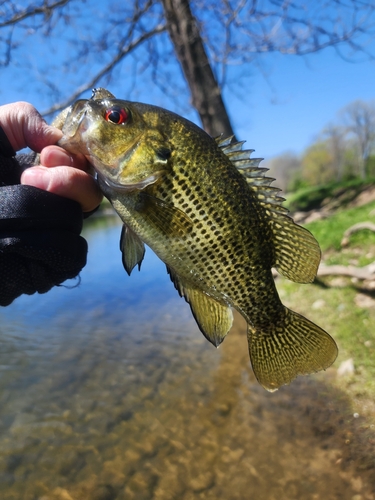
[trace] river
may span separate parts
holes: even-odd
[[[120,225],[112,223],[86,226],[85,236],[89,243],[88,262],[78,282],[74,280],[43,295],[24,296],[0,311],[0,499],[5,500],[312,500],[375,500],[375,441],[353,412],[345,395],[330,385],[330,372],[302,378],[272,394],[267,392],[256,383],[249,364],[244,321],[239,318],[222,346],[217,350],[205,340],[197,328],[186,303],[178,296],[162,264],[148,248],[141,272],[134,270],[130,279],[123,270],[118,245]]]

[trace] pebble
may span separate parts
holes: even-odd
[[[72,496],[71,496],[67,490],[59,487],[53,491],[53,493],[56,499],[61,500],[73,500]]]
[[[196,493],[197,493],[201,492],[210,488],[214,485],[215,482],[213,473],[208,471],[199,475],[195,478],[190,481],[190,486],[192,490]]]
[[[321,299],[317,299],[312,305],[312,309],[318,310],[321,309],[326,306],[326,304],[325,300]]]
[[[370,308],[375,307],[375,300],[369,296],[368,295],[359,293],[355,297],[355,303],[358,307],[363,308]]]
[[[91,493],[90,498],[92,500],[113,500],[116,498],[117,494],[113,487],[109,485],[100,485],[96,490]]]
[[[337,376],[341,377],[342,376],[350,375],[354,374],[354,363],[353,358],[349,358],[341,363],[337,371]]]

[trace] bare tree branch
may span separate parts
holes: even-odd
[[[318,277],[337,275],[342,276],[346,276],[363,280],[375,280],[375,262],[368,265],[360,268],[353,266],[334,265],[330,266],[320,265],[318,272]]]
[[[21,9],[15,0],[6,0],[0,4],[0,48],[3,66],[11,64],[11,57],[25,41],[32,46],[33,32],[37,33],[38,40],[44,35],[64,43],[66,58],[60,64],[60,71],[66,70],[76,90],[46,111],[49,114],[62,108],[110,74],[131,53],[141,54],[133,65],[166,93],[170,87],[172,95],[176,88],[169,83],[168,76],[176,69],[176,62],[181,64],[195,106],[207,130],[212,133],[213,129],[206,118],[210,113],[215,115],[220,129],[226,133],[232,128],[225,106],[217,104],[203,88],[211,85],[213,94],[220,97],[223,84],[230,80],[228,76],[231,65],[246,65],[267,52],[278,52],[283,54],[306,55],[332,46],[342,58],[355,58],[359,54],[374,57],[367,45],[375,33],[375,4],[369,0],[317,0],[313,2],[297,2],[290,0],[181,0],[135,0],[117,3],[109,0],[101,17],[97,17],[91,2],[83,3],[79,0],[31,0],[20,3],[27,6]],[[187,34],[184,50],[179,45],[177,30],[173,28],[173,19],[177,19],[177,28]],[[183,4],[188,18],[165,14],[178,13],[178,6]],[[166,58],[164,53],[172,53],[174,48],[178,61]],[[186,63],[189,50],[194,56],[189,67]],[[188,19],[191,27],[195,25],[195,32],[186,29]],[[88,21],[89,15],[93,16],[93,30]],[[85,75],[80,71],[83,65],[89,69]],[[68,6],[75,11],[73,16],[68,14]],[[158,36],[168,31],[170,38]],[[54,86],[43,78],[44,85]],[[76,81],[74,77],[74,64],[77,71]],[[49,66],[48,79],[53,74]],[[35,23],[28,26],[27,19]],[[39,72],[43,74],[41,60]],[[74,36],[70,34],[74,24]]]
[[[58,103],[41,113],[43,116],[48,116],[67,107],[74,101],[80,97],[82,93],[95,87],[97,84],[104,76],[109,74],[121,61],[124,57],[128,55],[148,39],[167,30],[165,25],[159,25],[153,30],[145,33],[136,40],[125,47],[121,48],[115,57],[90,79],[89,81],[77,88],[76,92],[67,99]]]
[[[367,221],[365,222],[357,223],[346,230],[343,236],[343,238],[341,242],[341,246],[344,247],[348,245],[350,236],[354,233],[366,229],[364,230],[369,230],[373,232],[375,232],[375,224],[371,222]]]
[[[46,19],[49,18],[54,10],[67,4],[73,0],[59,0],[55,2],[50,4],[46,0],[41,7],[31,7],[25,9],[21,11],[16,12],[13,16],[6,20],[0,23],[0,29],[8,26],[17,24],[26,19],[42,14],[44,15]]]

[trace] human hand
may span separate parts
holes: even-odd
[[[60,147],[54,145],[62,136],[62,132],[58,129],[47,124],[36,109],[31,104],[24,102],[17,102],[0,107],[0,123],[14,150],[17,151],[27,146],[40,154],[40,165],[26,169],[23,173],[21,179],[21,184],[33,186],[74,200],[80,203],[83,211],[88,212],[96,208],[102,200],[102,195],[96,182],[89,172],[90,167],[83,155],[73,155],[68,153]]]
[[[87,161],[83,155],[75,155],[71,154],[57,146],[48,146],[41,150],[40,159],[40,165],[26,169],[22,174],[21,179],[21,184],[34,186],[59,195],[65,197],[72,199],[80,203],[83,212],[89,212],[95,209],[100,203],[102,199],[102,194],[95,180],[88,172],[90,167]]]

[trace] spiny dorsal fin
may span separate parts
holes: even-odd
[[[319,245],[311,233],[295,223],[292,218],[288,216],[288,210],[281,205],[285,199],[279,195],[281,190],[270,185],[275,179],[265,176],[268,169],[259,167],[262,158],[250,158],[251,153],[255,150],[242,150],[243,142],[232,142],[232,137],[227,139],[217,138],[216,142],[237,169],[245,178],[249,187],[265,210],[265,214],[269,220],[269,226],[272,232],[275,251],[275,257],[273,265],[282,275],[295,282],[304,283],[312,282],[316,275],[321,256]]]
[[[101,87],[97,87],[99,88],[93,88],[92,90],[92,94],[91,99],[94,100],[113,99],[115,99],[115,96],[107,90]]]
[[[183,279],[167,266],[167,270],[175,287],[179,293],[189,304],[194,317],[201,331],[207,339],[216,347],[221,344],[231,327],[233,320],[233,314],[231,308],[227,305],[219,302],[198,289],[192,287],[184,282]]]

